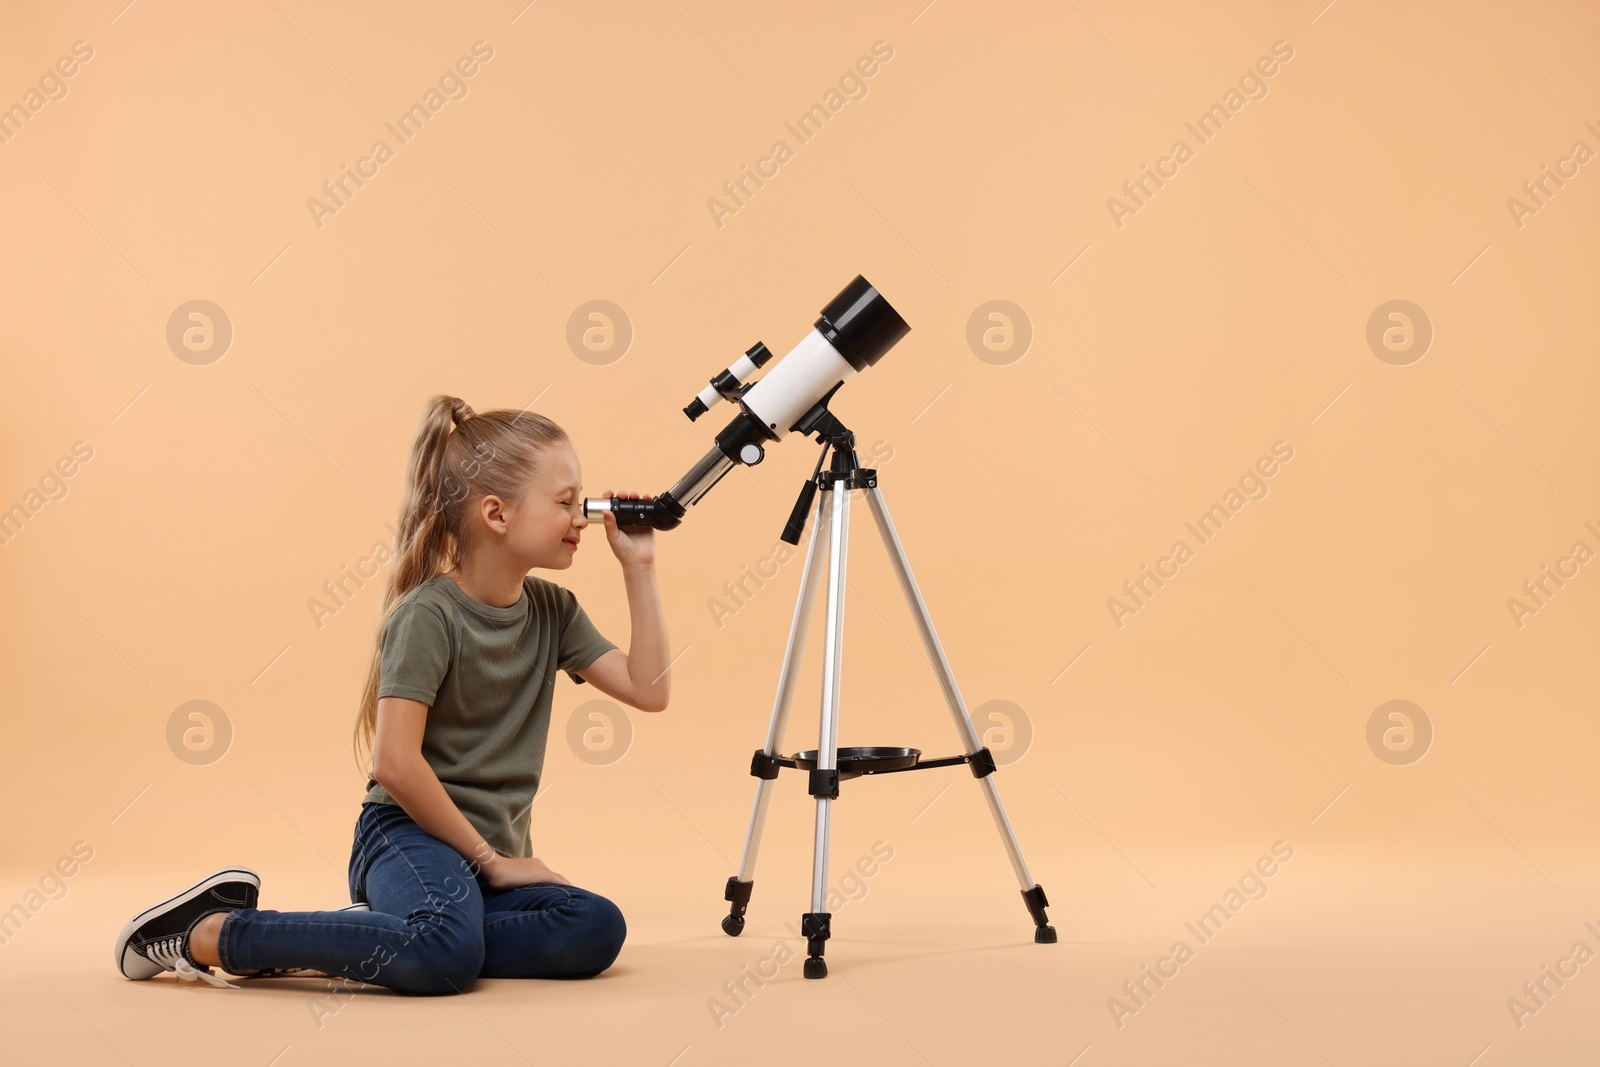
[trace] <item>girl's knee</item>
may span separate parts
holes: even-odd
[[[587,942],[591,949],[591,958],[583,973],[585,977],[591,977],[609,968],[619,955],[627,934],[626,921],[619,907],[611,900],[597,894],[587,893],[585,901],[584,913],[588,929]]]

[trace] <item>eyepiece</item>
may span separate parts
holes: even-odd
[[[637,498],[585,498],[583,506],[585,517],[591,521],[602,522],[605,512],[611,512],[619,526],[645,526],[664,531],[676,528],[682,520],[684,509],[668,492],[657,497]]]

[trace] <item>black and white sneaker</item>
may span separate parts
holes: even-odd
[[[341,977],[313,968],[298,967],[288,968],[267,968],[248,973],[228,972],[245,978],[303,977]],[[370,905],[365,902],[358,902],[351,905],[334,910],[346,912],[353,911],[370,911]]]
[[[142,980],[173,970],[184,981],[202,980],[216,986],[241,988],[213,975],[209,966],[196,962],[190,951],[190,935],[197,922],[215,912],[256,907],[261,882],[256,872],[242,867],[225,867],[205,877],[187,889],[137,914],[122,930],[115,943],[115,961],[120,972],[129,979]]]

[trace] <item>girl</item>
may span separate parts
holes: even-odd
[[[530,568],[568,569],[586,528],[579,461],[566,433],[542,415],[504,410],[476,414],[458,397],[435,396],[415,433],[398,535],[400,552],[388,578],[382,622],[355,732],[356,756],[371,747],[367,792],[355,825],[348,875],[352,906],[332,911],[284,912],[256,909],[260,878],[248,868],[226,867],[132,918],[114,946],[118,969],[134,980],[173,970],[182,979],[240,988],[211,973],[212,965],[243,978],[320,972],[420,995],[460,992],[477,977],[593,977],[612,965],[626,936],[623,916],[612,900],[575,886],[532,854],[529,809],[541,777],[557,671],[644,712],[666,709],[670,686],[668,640],[655,577],[654,530],[618,527],[609,511],[603,519],[606,538],[621,566],[633,624],[629,653],[601,635],[568,589],[528,574]]]

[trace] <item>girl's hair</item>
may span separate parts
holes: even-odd
[[[571,442],[564,430],[548,418],[531,412],[500,409],[477,414],[457,396],[437,395],[428,402],[413,439],[399,518],[397,558],[392,562],[355,730],[353,745],[358,764],[363,764],[363,747],[370,757],[376,726],[382,634],[397,603],[414,589],[447,570],[458,570],[464,565],[464,523],[474,502],[492,494],[513,505],[520,499],[548,450]]]

